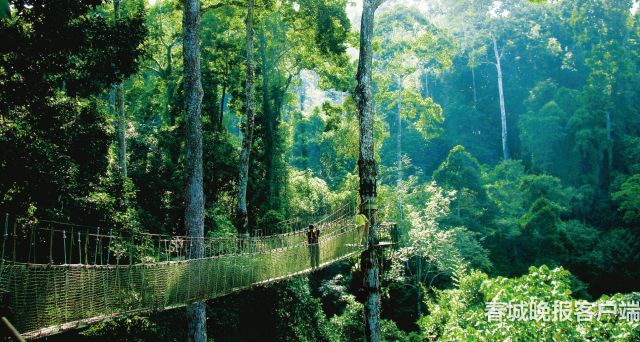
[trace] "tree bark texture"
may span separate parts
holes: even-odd
[[[265,178],[267,189],[267,199],[269,208],[274,209],[274,186],[275,170],[274,155],[276,120],[276,116],[270,103],[271,99],[270,78],[270,73],[269,59],[267,54],[266,25],[263,24],[260,37],[260,51],[262,62],[262,77],[263,81],[262,88],[262,94],[263,100],[262,104],[265,129],[264,145],[265,153]]]
[[[246,61],[247,65],[246,86],[246,113],[247,119],[242,142],[242,148],[240,156],[240,161],[236,215],[237,222],[236,226],[239,234],[247,235],[248,231],[248,218],[246,194],[247,192],[250,155],[253,136],[255,111],[255,99],[254,80],[255,70],[253,54],[253,39],[254,35],[253,24],[253,16],[254,4],[253,0],[248,0],[248,8],[246,22]]]
[[[505,101],[503,85],[503,75],[501,63],[501,55],[499,52],[496,39],[494,35],[492,35],[493,48],[496,60],[496,66],[498,77],[498,83],[500,104],[501,118],[502,145],[503,151],[503,158],[505,161],[510,159],[508,144],[507,117],[505,106]]]
[[[478,107],[477,106],[477,91],[476,84],[475,69],[473,68],[471,68],[472,78],[472,82],[473,98],[474,108]]]
[[[121,174],[122,178],[126,178],[128,173],[127,170],[127,159],[126,155],[127,151],[126,136],[126,128],[127,124],[125,114],[125,110],[124,106],[125,100],[125,96],[123,87],[122,83],[114,86],[115,96],[115,102],[117,117],[117,131],[118,153],[118,161]]]
[[[201,79],[199,43],[200,17],[200,0],[184,0],[183,27],[183,49],[184,85],[185,145],[185,171],[186,177],[185,202],[185,228],[190,239],[189,258],[202,258],[204,254],[204,246],[202,238],[204,234],[204,204],[203,181],[201,108],[203,95]],[[203,342],[207,341],[206,332],[206,315],[204,302],[199,302],[187,306],[188,336],[188,341]]]
[[[124,104],[125,100],[124,95],[124,89],[122,83],[113,85],[110,94],[110,101],[113,108],[113,113],[116,119],[116,135],[118,163],[121,177],[126,178],[127,174],[126,147],[126,120],[124,108]],[[121,0],[114,0],[113,4],[114,6],[114,18],[116,22],[120,20],[121,16]]]
[[[361,266],[363,274],[363,286],[366,296],[364,305],[365,319],[365,334],[367,341],[376,342],[381,341],[380,330],[380,269],[378,253],[376,249],[377,240],[376,236],[377,182],[376,165],[374,154],[373,116],[371,83],[372,79],[372,42],[374,27],[374,17],[376,8],[379,4],[379,0],[364,0],[360,34],[360,42],[359,61],[357,75],[357,86],[355,90],[355,97],[358,107],[359,131],[360,135],[358,167],[360,182],[359,190],[361,202],[360,212],[368,219],[367,248],[361,255]]]
[[[607,110],[605,113],[606,119],[607,141],[607,175],[608,177],[607,182],[611,177],[611,173],[613,169],[613,140],[612,121],[611,112]]]
[[[398,203],[398,217],[400,223],[403,219],[403,203],[402,184],[403,180],[402,161],[402,99],[403,83],[403,79],[402,75],[398,75],[398,88],[397,111],[397,125],[396,144],[397,171],[397,181]]]

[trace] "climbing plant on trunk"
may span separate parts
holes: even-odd
[[[360,212],[368,220],[367,249],[361,254],[361,265],[363,273],[363,288],[366,294],[364,306],[365,316],[365,333],[367,341],[380,342],[380,270],[378,252],[376,248],[376,231],[377,227],[376,216],[377,183],[376,164],[374,154],[372,92],[371,88],[372,76],[372,43],[374,28],[374,17],[376,8],[381,4],[382,0],[364,0],[361,23],[359,61],[357,75],[357,86],[355,90],[355,97],[358,107],[359,131],[360,135],[358,168],[360,181],[359,191],[361,203]]]

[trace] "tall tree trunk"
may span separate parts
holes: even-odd
[[[185,217],[185,227],[190,240],[189,257],[195,259],[204,257],[203,231],[204,227],[204,204],[203,181],[201,109],[203,94],[201,79],[199,43],[200,19],[200,0],[184,0],[183,31],[184,94],[185,98],[184,108],[185,122],[185,165],[186,181],[185,200],[186,204]],[[188,341],[203,342],[207,341],[206,332],[206,314],[204,301],[187,306],[188,336]]]
[[[611,175],[613,164],[613,144],[612,121],[611,114],[608,109],[605,113],[606,119],[607,141],[607,184],[608,185]]]
[[[299,92],[299,109],[301,113],[300,118],[302,125],[299,126],[301,130],[300,133],[301,139],[293,139],[299,141],[300,147],[300,155],[302,162],[302,167],[304,171],[310,168],[308,162],[309,160],[307,146],[308,143],[306,125],[303,121],[304,121],[304,107],[306,99],[306,90],[305,83],[302,79],[301,82]]]
[[[167,85],[165,96],[166,109],[169,115],[169,122],[171,126],[175,126],[175,118],[171,111],[171,107],[173,95],[175,88],[175,83],[170,79],[173,75],[173,69],[172,50],[174,45],[173,44],[166,46],[166,51],[167,65],[163,73],[163,78]]]
[[[253,38],[254,34],[253,27],[253,18],[254,4],[253,0],[248,0],[248,8],[246,20],[246,61],[247,65],[246,84],[246,110],[247,120],[243,137],[241,154],[240,155],[240,163],[236,215],[237,222],[236,227],[239,234],[245,236],[248,234],[248,220],[246,194],[247,192],[250,155],[254,127],[255,105],[254,77],[255,71],[253,52]]]
[[[267,187],[267,201],[271,202],[271,195],[269,187],[269,181],[273,172],[271,164],[272,160],[269,156],[273,153],[273,140],[271,139],[273,135],[273,126],[270,101],[271,101],[269,71],[269,60],[267,57],[267,37],[265,24],[263,22],[260,32],[260,57],[262,60],[262,113],[264,120],[265,137],[264,138],[265,167]]]
[[[114,114],[116,117],[116,131],[118,163],[121,177],[126,178],[127,176],[126,147],[126,121],[124,109],[124,89],[122,83],[120,83],[112,86],[110,97],[112,98],[111,102],[114,107]],[[114,18],[116,22],[120,20],[121,16],[121,0],[114,0]]]
[[[398,166],[397,175],[397,181],[398,203],[398,217],[400,223],[403,219],[403,201],[402,184],[403,180],[402,163],[402,99],[403,83],[403,79],[402,75],[398,75],[398,88],[397,111],[397,123],[396,146],[397,168]]]
[[[226,102],[227,90],[227,84],[226,80],[223,80],[222,96],[221,98],[219,115],[218,120],[218,130],[221,131],[223,130],[223,126],[224,112]]]
[[[124,89],[122,84],[115,85],[115,100],[117,116],[117,130],[118,152],[118,161],[121,174],[123,178],[127,178],[126,139],[126,128],[127,124],[125,115],[124,104],[125,100]]]
[[[416,294],[417,312],[417,316],[420,317],[421,315],[421,310],[422,294],[421,290],[422,290],[421,286],[422,274],[422,258],[418,257],[417,263],[416,280],[415,284],[416,288]]]
[[[264,146],[265,144],[265,179],[267,190],[267,200],[269,208],[273,208],[274,194],[273,188],[274,170],[274,141],[275,137],[274,112],[270,103],[271,99],[270,88],[269,61],[266,50],[267,48],[265,25],[263,24],[260,37],[260,50],[262,62],[262,76],[263,80],[262,89],[262,95],[263,99],[262,104],[265,129]]]
[[[174,43],[171,44],[166,46],[166,54],[167,64],[164,75],[165,80],[169,80],[172,74],[173,70],[173,64],[172,66],[173,61],[172,56],[172,52],[174,45]]]
[[[477,94],[476,81],[475,72],[475,68],[471,68],[472,76],[472,81],[473,99],[473,105],[475,109],[477,106]]]
[[[299,105],[300,105],[299,109],[301,113],[304,113],[306,97],[306,87],[304,81],[301,80],[301,82],[299,92]]]
[[[496,66],[498,77],[498,83],[500,104],[501,118],[502,139],[503,157],[505,161],[510,159],[510,156],[508,146],[507,118],[505,106],[503,83],[503,74],[501,64],[501,56],[499,52],[495,35],[492,35],[493,48],[496,60]]]
[[[360,146],[358,165],[360,184],[359,192],[361,203],[360,212],[368,219],[367,248],[361,255],[361,266],[363,274],[363,288],[366,294],[364,306],[365,320],[365,334],[367,341],[376,342],[381,341],[380,330],[380,268],[378,254],[376,247],[377,243],[376,233],[377,225],[376,219],[377,203],[377,193],[376,164],[374,156],[373,117],[371,82],[372,78],[372,42],[374,30],[374,17],[376,8],[379,4],[379,0],[364,0],[360,34],[360,42],[359,61],[357,75],[357,86],[355,90],[355,97],[358,107]]]
[[[217,111],[218,107],[218,83],[216,79],[211,86],[212,90],[211,108],[209,115],[211,126],[212,131],[214,132],[219,131],[218,124],[219,120],[218,119]]]
[[[283,187],[283,179],[286,179],[286,169],[282,167],[282,153],[280,147],[281,141],[278,132],[279,125],[281,121],[285,102],[285,97],[288,92],[290,86],[293,79],[294,73],[290,73],[283,86],[272,93],[273,98],[273,107],[271,111],[271,121],[268,125],[270,134],[268,138],[271,146],[270,149],[272,152],[266,156],[268,165],[267,174],[268,198],[270,208],[280,212],[284,203],[281,195]]]

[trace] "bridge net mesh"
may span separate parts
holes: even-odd
[[[78,258],[82,261],[94,259],[94,263],[63,264],[23,262],[3,257],[0,273],[0,293],[3,305],[9,308],[18,329],[29,338],[55,333],[109,317],[132,313],[181,307],[197,301],[215,298],[245,288],[305,273],[353,255],[363,249],[364,228],[354,225],[351,209],[320,223],[322,232],[317,245],[312,247],[307,242],[305,229],[284,234],[225,242],[212,239],[203,242],[210,247],[205,258],[184,260],[168,251],[152,262],[121,264],[99,264],[97,254]],[[158,246],[163,246],[162,240],[158,239]],[[95,246],[100,245],[96,236]]]

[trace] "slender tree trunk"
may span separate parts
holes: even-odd
[[[240,235],[245,236],[248,234],[248,219],[246,195],[247,191],[250,154],[254,127],[255,105],[254,77],[255,71],[253,52],[253,39],[254,35],[253,24],[253,17],[254,5],[253,0],[248,0],[248,8],[246,20],[246,61],[247,65],[246,84],[246,110],[247,120],[243,137],[241,154],[240,155],[240,164],[236,213],[237,222],[236,227]]]
[[[269,139],[272,152],[267,156],[267,165],[269,165],[267,172],[268,199],[270,208],[280,212],[283,206],[283,197],[281,196],[284,182],[282,180],[287,178],[286,173],[286,169],[282,167],[282,155],[280,147],[281,141],[277,131],[279,129],[285,102],[285,97],[288,92],[290,86],[293,79],[294,73],[290,73],[282,87],[272,94],[274,99],[273,104],[273,108],[271,112],[270,133]]]
[[[116,132],[118,163],[121,177],[126,178],[127,176],[126,147],[126,121],[124,109],[124,89],[122,83],[112,85],[110,97],[114,110],[114,114],[116,118]],[[121,16],[121,0],[114,0],[113,4],[114,6],[114,18],[116,22],[120,20]]]
[[[300,120],[303,125],[299,126],[301,130],[300,135],[303,138],[298,140],[300,145],[301,157],[303,170],[309,169],[309,165],[308,162],[309,156],[307,148],[308,141],[306,137],[307,137],[306,124],[302,121],[304,121],[304,107],[306,99],[306,91],[305,82],[301,81],[299,92],[299,99],[300,105],[299,109],[301,113]]]
[[[218,120],[218,130],[221,131],[223,130],[223,125],[224,111],[226,102],[227,90],[227,86],[226,81],[223,80],[222,96],[221,98],[219,115]]]
[[[200,0],[184,0],[183,33],[184,94],[185,98],[184,108],[185,122],[185,170],[186,178],[185,203],[186,207],[185,214],[185,227],[190,240],[189,257],[195,259],[204,257],[204,246],[202,238],[204,234],[204,204],[203,181],[201,108],[203,95],[201,79],[199,43],[200,19]],[[188,336],[188,341],[203,342],[207,341],[206,332],[206,314],[204,301],[187,306]]]
[[[260,39],[260,50],[262,62],[262,76],[263,80],[262,91],[263,102],[262,102],[265,127],[265,135],[264,139],[265,151],[265,178],[267,189],[267,199],[269,208],[273,208],[274,199],[273,198],[274,160],[274,134],[275,130],[273,109],[270,103],[271,99],[270,88],[269,62],[266,49],[267,47],[265,27],[263,23]]]
[[[613,148],[612,125],[612,120],[610,111],[607,110],[605,113],[606,117],[607,140],[607,148],[608,146],[607,153],[607,173],[608,177],[607,181],[609,181],[612,169],[613,159]]]
[[[505,106],[504,94],[503,83],[503,74],[501,64],[501,56],[498,50],[497,42],[495,37],[496,36],[492,35],[493,48],[496,60],[496,66],[498,77],[498,83],[500,104],[501,118],[502,139],[503,157],[505,161],[510,159],[510,156],[508,146],[507,117]]]
[[[402,99],[403,83],[403,79],[402,75],[398,75],[398,88],[397,111],[397,123],[396,146],[397,168],[398,166],[397,175],[397,181],[398,203],[398,217],[400,223],[403,219],[403,201],[402,184],[403,180],[402,163]]]
[[[438,79],[434,74],[434,78],[429,82],[429,97],[433,99],[435,102],[435,91]],[[446,96],[441,100],[443,107],[446,102],[445,102],[447,98]]]
[[[462,194],[462,189],[459,189],[457,192],[457,217],[460,218],[461,216],[461,212]]]
[[[117,117],[117,130],[118,152],[118,161],[121,174],[123,178],[127,177],[127,164],[126,149],[127,151],[126,142],[126,128],[127,124],[125,114],[124,104],[125,100],[124,89],[122,84],[115,85],[115,93]]]
[[[170,116],[169,121],[170,125],[173,126],[175,125],[175,120],[174,115],[171,114],[171,103],[173,95],[175,89],[175,85],[171,78],[173,75],[173,65],[172,54],[173,44],[166,47],[167,66],[162,76],[167,85],[165,96],[166,109]]]
[[[416,284],[415,282],[416,290],[417,314],[418,317],[422,316],[421,315],[421,307],[422,295],[421,290],[422,268],[422,258],[418,257],[417,265]]]
[[[209,114],[211,124],[212,132],[219,131],[218,124],[219,121],[217,113],[218,105],[218,85],[217,81],[214,81],[212,85],[212,91],[213,93],[210,113]]]
[[[300,106],[299,108],[301,113],[304,113],[306,97],[306,88],[304,84],[305,83],[301,81],[301,83],[299,91],[299,101]]]
[[[472,76],[472,81],[473,99],[473,105],[475,109],[477,106],[477,94],[476,81],[475,72],[475,68],[471,68]]]
[[[368,219],[367,248],[361,255],[361,266],[363,274],[363,286],[366,296],[364,305],[365,321],[365,335],[368,342],[377,342],[381,341],[380,330],[380,268],[378,254],[376,247],[377,243],[376,233],[377,225],[376,219],[377,203],[377,182],[376,165],[374,153],[372,93],[371,87],[372,77],[372,42],[374,31],[374,16],[379,0],[364,0],[360,34],[360,42],[359,61],[357,75],[357,86],[355,90],[355,97],[358,108],[360,147],[358,165],[360,184],[359,190],[361,203],[360,212]]]
[[[172,62],[173,64],[172,53],[174,43],[171,44],[166,46],[166,53],[167,65],[165,70],[165,74],[164,76],[166,80],[169,80],[171,75],[172,75],[173,67]]]

